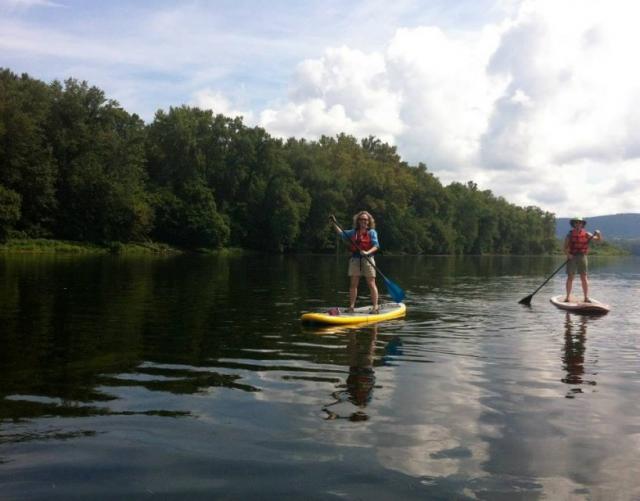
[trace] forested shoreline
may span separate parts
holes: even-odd
[[[355,211],[365,208],[375,215],[385,251],[433,254],[545,254],[556,248],[554,215],[535,207],[519,207],[469,182],[444,185],[423,164],[411,165],[401,159],[395,148],[371,136],[360,140],[343,134],[314,141],[292,138],[280,140],[259,127],[247,127],[240,118],[231,118],[193,107],[183,106],[158,111],[150,124],[131,114],[97,88],[73,79],[48,83],[0,69],[0,238],[45,238],[105,244],[120,243],[157,242],[186,249],[217,249],[229,247],[274,252],[328,252],[335,249],[336,239],[328,224],[328,215],[333,213],[346,227]]]

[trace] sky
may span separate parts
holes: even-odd
[[[272,136],[314,139],[343,132],[361,138],[373,135],[396,146],[402,159],[413,165],[423,162],[443,183],[471,181],[520,206],[536,205],[561,217],[588,216],[640,211],[640,66],[635,60],[640,41],[640,2],[629,0],[326,0],[104,1],[48,0],[0,0],[0,66],[48,82],[72,77],[98,87],[128,110],[151,122],[157,110],[185,104],[244,119],[245,125],[264,127]]]

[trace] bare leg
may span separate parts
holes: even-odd
[[[581,273],[580,276],[583,291],[584,295],[584,300],[586,303],[589,299],[588,293],[589,289],[589,287],[588,278],[586,273]]]
[[[352,310],[355,306],[356,301],[358,292],[358,285],[360,277],[361,276],[351,276],[350,279],[350,288],[349,292],[350,300],[350,307]]]
[[[366,280],[370,290],[372,303],[374,310],[378,310],[378,291],[377,286],[375,281],[375,277],[366,277]]]
[[[572,289],[572,285],[574,276],[573,274],[569,274],[567,275],[566,286],[566,295],[565,302],[569,302]]]

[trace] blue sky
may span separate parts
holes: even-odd
[[[519,205],[537,205],[560,215],[640,212],[640,140],[635,132],[640,120],[640,77],[634,53],[640,42],[635,25],[640,9],[625,1],[568,0],[384,1],[139,1],[0,0],[0,66],[47,81],[74,77],[99,87],[128,110],[151,122],[156,110],[186,103],[229,115],[242,115],[248,125],[261,125],[274,135],[315,138],[344,131],[360,138],[372,134],[398,146],[400,154],[411,163],[424,162],[444,182],[471,180]]]

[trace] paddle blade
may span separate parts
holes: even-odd
[[[530,295],[524,298],[519,301],[519,304],[530,305],[533,295]]]
[[[391,296],[396,303],[399,303],[403,301],[405,297],[405,293],[403,289],[389,279],[386,276],[384,280],[388,291]]]

